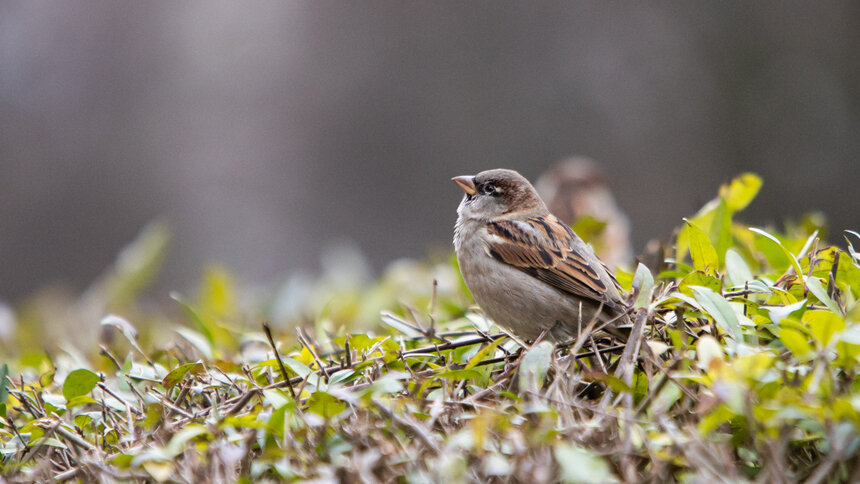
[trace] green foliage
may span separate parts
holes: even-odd
[[[183,482],[198,480],[255,482],[346,479],[409,482],[519,481],[600,482],[849,481],[856,473],[860,433],[860,303],[860,258],[850,243],[860,239],[851,232],[846,250],[826,243],[816,218],[793,223],[784,231],[746,227],[734,217],[752,201],[762,184],[757,176],[746,173],[720,188],[719,194],[679,228],[669,270],[655,276],[643,265],[618,277],[631,290],[631,320],[643,323],[625,342],[599,332],[559,346],[544,341],[526,348],[494,327],[473,306],[451,258],[434,263],[396,263],[374,284],[350,274],[330,274],[317,281],[288,283],[267,302],[248,298],[223,266],[206,268],[198,291],[190,297],[174,294],[171,307],[144,304],[147,284],[163,257],[168,233],[162,224],[151,225],[80,300],[34,298],[16,311],[18,323],[30,329],[68,320],[102,321],[103,345],[44,344],[54,333],[44,331],[38,341],[26,330],[5,348],[15,356],[0,368],[0,471],[6,481],[97,480]],[[259,326],[268,319],[275,330],[274,348]],[[580,230],[601,230],[601,222],[588,219]]]
[[[76,369],[69,373],[63,384],[62,391],[63,397],[68,401],[80,396],[85,395],[92,391],[100,379],[98,375],[87,369]]]

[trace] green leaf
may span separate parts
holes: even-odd
[[[821,279],[814,277],[809,277],[806,279],[806,283],[808,290],[831,311],[837,315],[844,316],[843,312],[836,302],[831,299],[824,288]]]
[[[380,342],[385,341],[381,346],[376,346],[382,355],[381,349],[388,349],[392,351],[397,351],[399,347],[396,342],[387,336],[380,336],[373,338],[371,338],[364,334],[359,333],[348,335],[350,347],[356,351],[362,354],[369,349],[375,346]]]
[[[87,369],[77,369],[68,374],[63,385],[62,393],[67,402],[76,397],[89,394],[100,380],[99,375]]]
[[[59,440],[55,438],[47,438],[40,443],[43,445],[62,449],[66,449],[68,448],[64,443]]]
[[[725,264],[727,272],[727,277],[731,286],[742,286],[749,281],[755,280],[750,269],[746,262],[739,252],[732,247],[725,252]]]
[[[692,288],[696,300],[702,307],[727,334],[736,342],[742,342],[742,334],[740,325],[736,314],[727,300],[707,287],[697,286]]]
[[[639,308],[647,307],[650,303],[654,285],[654,278],[649,269],[641,263],[639,263],[636,270],[632,285],[637,292],[637,296],[634,307]]]
[[[670,382],[663,387],[663,388],[654,399],[650,409],[658,410],[661,413],[667,412],[683,395],[681,388],[677,384]]]
[[[684,294],[691,296],[693,295],[692,287],[698,286],[707,287],[715,292],[719,292],[721,289],[721,283],[719,279],[700,271],[693,271],[682,278],[677,289]]]
[[[774,323],[779,324],[781,323],[792,314],[799,311],[804,311],[807,301],[808,300],[804,299],[794,303],[781,306],[777,306],[772,308],[768,308],[769,317]]]
[[[263,389],[263,395],[266,401],[271,404],[274,409],[279,409],[292,401],[292,398],[288,395],[286,391],[279,389]]]
[[[752,382],[759,382],[765,373],[773,364],[777,357],[771,351],[760,351],[740,356],[733,360],[731,364],[737,375],[741,376]]]
[[[837,286],[841,288],[847,288],[850,293],[856,298],[860,298],[860,273],[860,263],[856,262],[849,254],[840,251],[838,262],[838,269],[836,277]]]
[[[143,427],[148,430],[151,430],[156,423],[160,422],[164,414],[164,406],[160,403],[151,403],[146,406],[145,413],[145,417],[141,423]]]
[[[694,268],[697,270],[705,272],[715,272],[719,267],[719,260],[716,252],[709,238],[702,229],[693,223],[685,219],[686,224],[685,229],[689,237],[690,253]]]
[[[498,338],[492,343],[486,346],[479,351],[470,359],[465,368],[470,369],[474,367],[488,356],[494,354],[494,353],[498,346],[506,340],[506,338]]]
[[[609,465],[603,457],[599,456],[584,448],[563,442],[556,445],[553,453],[560,470],[560,482],[571,483],[594,484],[617,482],[616,478],[612,475]]]
[[[758,175],[751,173],[744,173],[734,179],[727,185],[720,186],[720,195],[725,201],[728,207],[733,213],[742,210],[748,206],[757,195],[762,185],[762,179]]]
[[[8,398],[8,386],[7,378],[9,371],[8,364],[4,363],[0,369],[0,404],[5,404]],[[5,418],[5,414],[0,416]]]
[[[626,271],[623,268],[619,267],[615,269],[615,273],[616,279],[619,283],[619,284],[625,292],[630,292],[632,289],[632,281],[634,274],[630,272]]]
[[[584,241],[593,245],[598,246],[607,224],[605,221],[599,220],[590,215],[583,215],[585,216],[578,217],[571,227]]]
[[[732,240],[731,231],[732,225],[731,212],[727,207],[725,202],[722,198],[713,213],[713,219],[710,226],[709,237],[715,249],[720,265],[724,261],[726,250],[731,246]]]
[[[803,272],[795,256],[774,236],[761,229],[755,228],[749,228],[749,230],[764,237],[777,245],[794,269],[796,275],[802,277]]]
[[[162,385],[167,390],[169,390],[184,379],[188,374],[199,375],[205,374],[205,369],[202,361],[198,361],[198,362],[182,365],[170,371],[162,380]]]
[[[730,406],[726,404],[721,404],[713,411],[701,420],[698,425],[698,430],[704,435],[708,435],[722,425],[729,422],[735,415]]]
[[[597,376],[598,380],[605,382],[612,391],[616,393],[633,393],[633,389],[626,383],[620,378],[611,374],[601,374]]]
[[[479,378],[483,375],[477,370],[473,369],[467,369],[463,368],[465,369],[461,369],[446,371],[442,372],[436,375],[437,377],[455,380],[465,380],[470,379]]]
[[[115,457],[108,459],[108,462],[110,462],[122,469],[127,469],[129,468],[134,457],[133,455],[125,454],[116,454]]]
[[[519,384],[521,389],[530,388],[529,382],[533,378],[538,388],[542,387],[548,370],[551,363],[554,345],[546,340],[530,347],[522,360],[519,369]]]
[[[397,316],[387,311],[382,311],[380,316],[382,323],[410,337],[414,337],[423,336],[423,333],[415,326],[403,320]]]
[[[331,374],[328,381],[330,385],[351,381],[359,375],[355,370],[347,368],[348,369],[339,370]]]
[[[319,384],[319,376],[310,368],[302,363],[292,358],[286,358],[282,357],[282,361],[286,367],[296,373],[299,377],[306,378],[309,384],[316,388]]]
[[[814,340],[821,344],[822,347],[827,347],[836,333],[845,330],[845,320],[838,315],[828,311],[818,310],[810,310],[805,312],[800,320],[808,325]]]
[[[804,362],[809,360],[814,356],[813,349],[809,344],[806,337],[798,331],[785,328],[787,329],[780,329],[778,333],[779,340],[794,354],[798,361]]]
[[[74,421],[75,425],[81,428],[85,428],[93,419],[93,413],[83,413],[74,417]],[[99,414],[94,414],[97,415]]]
[[[374,380],[370,386],[367,392],[373,395],[391,394],[400,393],[405,389],[402,380],[409,380],[409,373],[390,372],[385,374],[381,377]]]
[[[80,395],[68,400],[67,408],[73,408],[75,407],[93,403],[97,403],[95,399],[94,399],[88,395]]]
[[[327,419],[336,416],[346,409],[345,403],[329,393],[321,391],[315,391],[308,400],[308,410]]]

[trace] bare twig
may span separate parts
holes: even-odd
[[[272,335],[269,323],[264,321],[263,325],[263,329],[269,343],[273,350],[275,358],[278,364],[283,379],[286,383],[294,400],[296,399],[296,393],[290,381],[289,375],[282,361]]]

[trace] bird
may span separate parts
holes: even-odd
[[[547,338],[558,343],[571,341],[592,322],[612,333],[623,321],[630,322],[626,315],[629,308],[619,284],[609,268],[601,262],[592,249],[566,224],[551,213],[530,182],[515,170],[493,169],[472,175],[451,178],[465,193],[458,207],[453,241],[461,274],[474,299],[486,316],[515,336],[528,341]]]

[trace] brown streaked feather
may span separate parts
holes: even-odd
[[[515,267],[561,291],[574,295],[591,299],[598,303],[602,302],[612,309],[617,309],[619,301],[609,299],[606,295],[606,287],[598,272],[601,268],[592,267],[584,256],[578,253],[575,248],[578,238],[569,227],[552,215],[533,217],[524,222],[502,221],[490,222],[487,227],[489,233],[494,236],[488,244],[488,253],[497,260]],[[608,276],[616,286],[618,284],[607,269]]]

